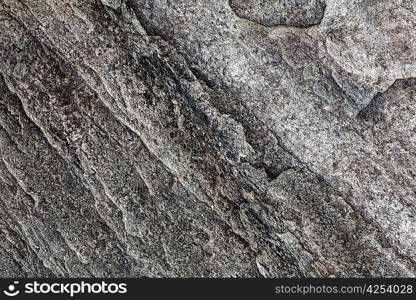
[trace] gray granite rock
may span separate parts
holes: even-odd
[[[292,26],[301,28],[319,24],[323,17],[326,5],[323,0],[229,0],[230,5],[236,13],[239,16],[268,27],[280,25]]]
[[[412,0],[264,0],[260,1],[216,0],[58,0],[0,0],[0,276],[9,277],[415,277],[416,271],[416,3]]]

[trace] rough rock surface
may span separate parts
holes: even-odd
[[[43,277],[137,277],[306,277],[416,276],[416,0],[85,0],[0,0],[0,276]]]

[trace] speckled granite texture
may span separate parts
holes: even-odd
[[[0,277],[414,277],[416,272],[416,0],[27,0],[0,0]]]

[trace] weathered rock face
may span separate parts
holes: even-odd
[[[230,0],[230,5],[239,16],[269,27],[280,25],[285,25],[297,27],[306,27],[318,24],[320,23],[323,17],[325,9],[325,2],[322,0]]]
[[[307,1],[167,0],[0,0],[0,276],[190,277],[416,276],[416,2],[412,0],[313,0]]]

